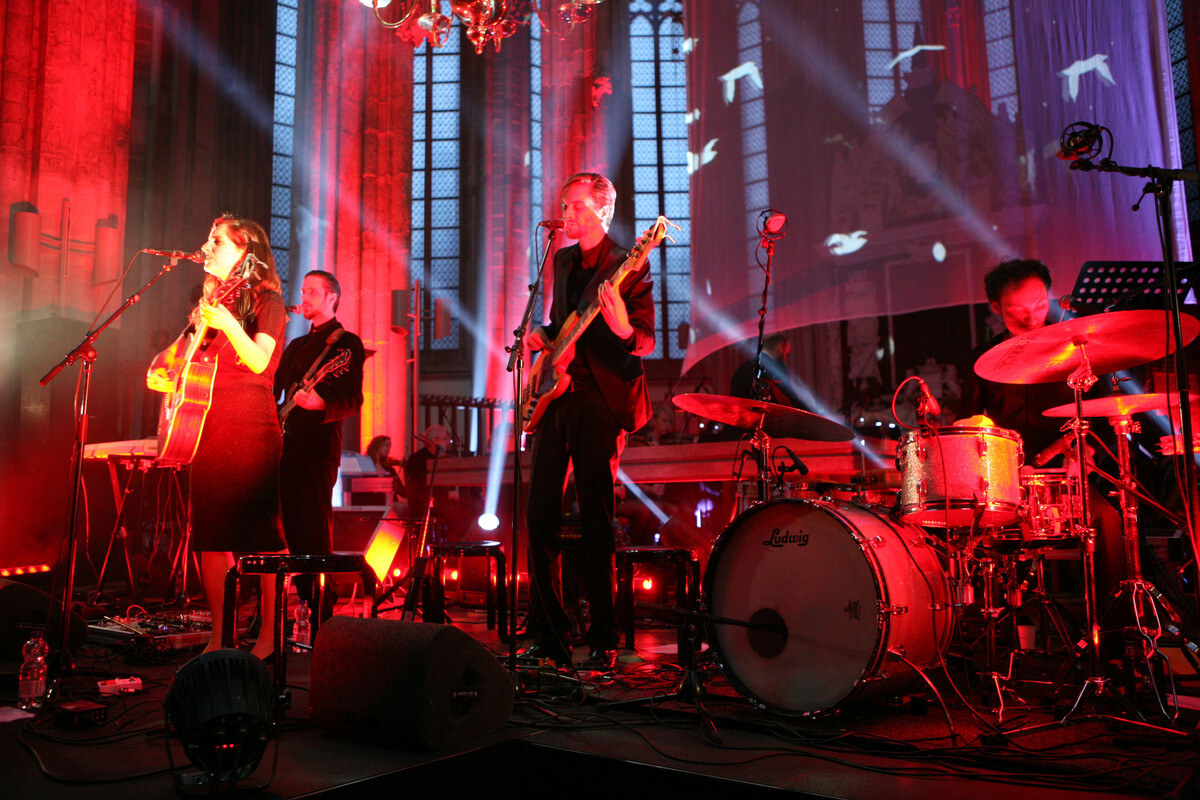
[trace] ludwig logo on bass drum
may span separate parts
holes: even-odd
[[[777,528],[772,530],[768,539],[763,541],[763,546],[779,547],[783,547],[789,544],[794,544],[800,547],[806,546],[809,541],[809,535],[803,532],[795,533]]]

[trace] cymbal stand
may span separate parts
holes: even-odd
[[[1143,574],[1137,523],[1138,509],[1138,497],[1130,488],[1135,484],[1128,435],[1139,431],[1140,426],[1127,415],[1109,418],[1109,422],[1117,436],[1117,458],[1119,471],[1118,492],[1121,514],[1127,577],[1110,590],[1101,609],[1101,620],[1107,619],[1126,596],[1133,616],[1134,627],[1141,644],[1141,652],[1130,654],[1146,664],[1146,673],[1154,690],[1160,714],[1174,722],[1179,711],[1168,712],[1154,677],[1152,659],[1156,656],[1165,662],[1166,658],[1158,648],[1158,641],[1165,630],[1180,637],[1188,648],[1195,652],[1198,647],[1180,632],[1181,615],[1168,600]],[[1164,626],[1160,611],[1166,615],[1169,624]]]
[[[1011,733],[1023,733],[1064,725],[1078,715],[1084,720],[1093,719],[1117,721],[1171,733],[1183,733],[1146,722],[1135,706],[1121,693],[1114,691],[1109,681],[1101,672],[1099,647],[1100,619],[1096,604],[1095,583],[1095,529],[1087,525],[1091,520],[1090,505],[1087,488],[1083,484],[1086,479],[1086,436],[1089,425],[1083,413],[1082,394],[1097,382],[1086,353],[1086,339],[1081,338],[1073,342],[1079,352],[1079,365],[1066,380],[1074,395],[1075,415],[1063,426],[1074,433],[1073,449],[1076,461],[1080,468],[1083,551],[1083,568],[1086,627],[1086,638],[1079,642],[1077,647],[1079,656],[1087,655],[1087,676],[1073,704],[1057,722],[1031,726]],[[1105,694],[1119,704],[1130,716],[1119,716],[1084,711],[1091,708],[1090,701]]]

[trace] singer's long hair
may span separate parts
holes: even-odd
[[[240,247],[245,247],[248,253],[256,258],[266,269],[259,268],[250,281],[251,287],[249,291],[241,293],[231,310],[238,320],[244,322],[251,313],[261,293],[265,291],[279,292],[282,286],[266,231],[257,222],[226,212],[214,220],[211,227],[226,225],[231,240]],[[209,299],[222,283],[217,277],[210,274],[205,277],[202,296]],[[198,307],[193,313],[193,323],[198,322]]]

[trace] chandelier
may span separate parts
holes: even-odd
[[[386,27],[396,29],[397,34],[417,46],[423,41],[428,41],[431,47],[440,47],[446,42],[453,17],[458,17],[466,29],[466,37],[473,44],[477,54],[481,54],[489,43],[494,44],[496,51],[500,50],[502,40],[514,34],[520,24],[528,24],[531,17],[536,17],[542,28],[553,35],[564,38],[570,35],[576,25],[584,23],[592,17],[594,10],[603,0],[566,0],[556,6],[557,18],[566,25],[565,32],[559,22],[552,26],[544,20],[536,0],[449,0],[451,15],[443,13],[443,0],[397,0],[393,20],[385,19],[379,10],[391,6],[394,0],[359,0],[362,4],[372,8],[377,20]]]

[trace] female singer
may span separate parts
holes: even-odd
[[[200,323],[205,323],[216,337],[192,359],[215,362],[210,405],[189,470],[189,510],[192,527],[192,550],[199,554],[203,585],[213,617],[213,634],[206,651],[220,649],[222,640],[225,577],[235,552],[277,553],[286,551],[281,522],[278,476],[282,443],[272,388],[286,326],[286,310],[279,291],[281,286],[266,232],[256,222],[226,214],[215,220],[204,247],[204,295],[190,316],[190,325],[173,345],[156,357],[147,375],[147,385],[154,391],[173,392],[185,352]],[[264,660],[272,655],[275,636],[275,584],[270,575],[261,579],[262,627],[252,653]],[[214,302],[215,294],[234,271],[246,268],[245,288],[224,304]]]

